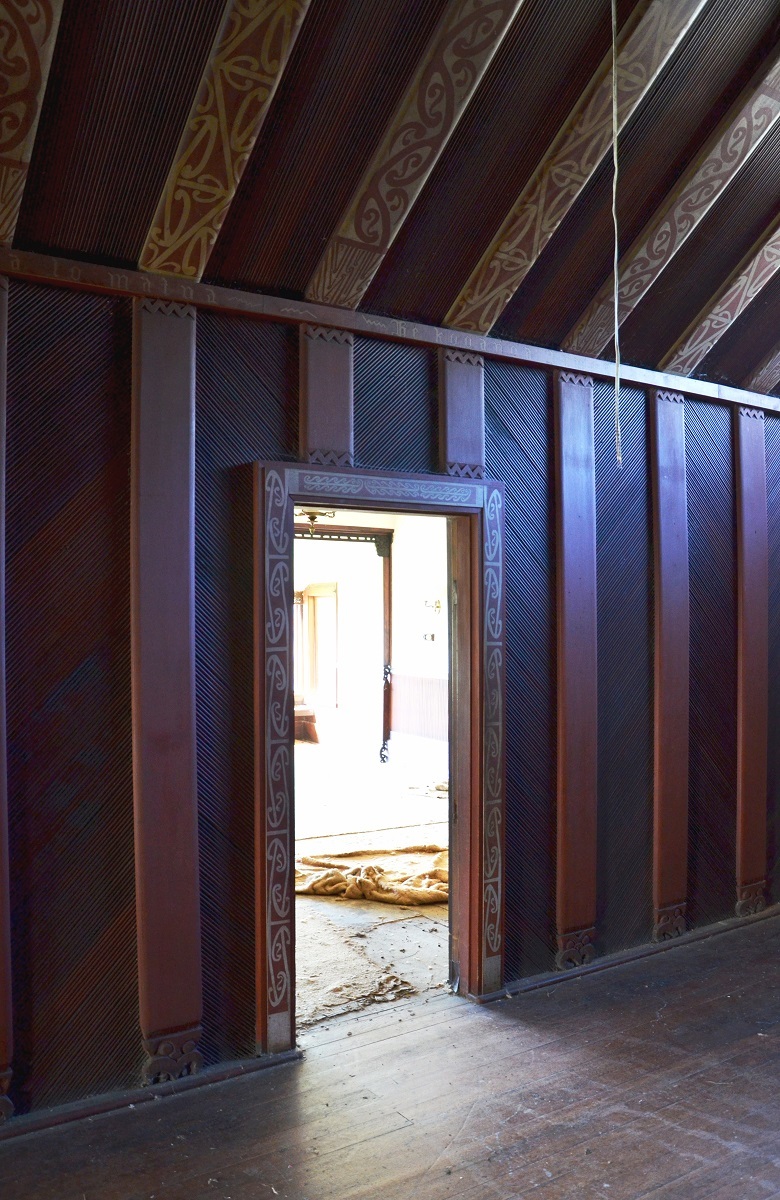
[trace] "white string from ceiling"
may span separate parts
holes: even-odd
[[[620,352],[619,329],[619,277],[618,273],[619,253],[619,239],[617,209],[617,190],[619,170],[618,151],[618,99],[617,48],[617,0],[611,0],[612,56],[612,139],[613,161],[612,214],[614,235],[613,264],[614,341],[615,345],[615,438],[617,464],[622,467],[622,456],[620,410]]]

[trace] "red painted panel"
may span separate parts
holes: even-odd
[[[147,1067],[148,1078],[175,1077],[198,1068],[201,1012],[201,976],[194,684],[194,497],[195,314],[193,308],[154,301],[137,301],[134,310],[132,533],[133,726],[137,904],[141,1025],[150,1062]]]
[[[300,455],[303,460],[323,465],[354,466],[353,393],[353,356],[354,336],[350,333],[317,326],[304,325],[300,334]]]
[[[688,526],[683,395],[658,390],[652,395],[651,426],[655,576],[655,749],[653,886],[655,939],[672,937],[684,931],[687,890],[689,677],[689,593]]]
[[[593,380],[589,377],[560,372],[555,377],[556,459],[557,474],[558,712],[557,922],[559,947],[558,965],[570,968],[592,958],[596,905],[597,725],[596,529]]]
[[[765,905],[766,849],[767,841],[767,781],[769,604],[767,493],[764,413],[758,409],[743,407],[735,412],[736,446],[738,585],[737,813],[737,914],[744,915],[761,910]]]
[[[455,476],[481,478],[485,473],[484,359],[481,355],[456,349],[441,349],[439,353],[439,463],[441,471]]]

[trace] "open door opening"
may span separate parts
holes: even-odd
[[[255,527],[255,951],[256,1041],[258,1054],[287,1052],[296,1042],[296,950],[295,643],[329,622],[337,627],[335,684],[324,679],[334,650],[307,655],[318,686],[341,704],[343,677],[342,631],[359,630],[365,603],[348,625],[344,589],[330,570],[295,587],[295,510],[325,508],[348,529],[357,527],[393,530],[393,577],[402,570],[396,519],[438,517],[447,539],[445,596],[424,590],[419,597],[424,618],[409,661],[409,676],[420,677],[424,648],[441,647],[448,626],[447,681],[439,691],[447,696],[448,764],[433,784],[447,779],[449,791],[440,823],[448,829],[449,956],[444,942],[442,978],[461,994],[477,997],[497,996],[503,981],[504,795],[504,498],[500,482],[411,475],[279,463],[254,464]],[[381,690],[372,699],[366,691],[356,716],[370,729],[365,738],[347,737],[330,773],[329,788],[364,751],[376,771],[391,766],[402,743],[399,710],[403,682],[393,617],[391,663],[380,635],[370,674]],[[412,593],[424,577],[427,554],[415,555],[404,590]],[[362,784],[360,814],[370,811],[379,785]],[[306,720],[317,729],[316,711],[301,692],[301,731]],[[420,826],[428,801],[417,795],[408,824]],[[370,655],[357,638],[366,670]],[[374,545],[369,555],[382,573]],[[391,728],[387,737],[388,685]],[[303,750],[316,750],[319,743],[310,741]],[[386,749],[388,763],[376,762]]]
[[[450,768],[449,721],[450,670],[448,534],[447,517],[303,506],[296,508],[294,532],[294,600],[296,1012],[298,1030],[339,1015],[444,990],[450,981]]]

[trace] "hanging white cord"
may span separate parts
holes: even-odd
[[[617,209],[618,161],[618,89],[617,66],[617,0],[611,0],[612,44],[612,139],[613,161],[612,213],[614,233],[613,274],[614,282],[614,330],[615,352],[615,433],[616,455],[618,465],[622,467],[621,427],[620,422],[620,353],[619,330],[619,277],[618,273],[619,251],[619,243]]]

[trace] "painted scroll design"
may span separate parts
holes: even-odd
[[[331,239],[307,289],[305,298],[352,309],[358,306],[382,260],[423,187],[524,0],[455,0],[435,33],[410,88],[396,112],[336,234]]]
[[[143,1039],[143,1045],[148,1057],[143,1073],[143,1080],[146,1085],[171,1081],[196,1073],[202,1068],[204,1060],[198,1048],[202,1032],[199,1025],[191,1028],[152,1039]]]
[[[289,618],[291,580],[290,575],[291,547],[287,526],[288,492],[284,476],[275,470],[267,470],[265,481],[266,526],[265,559],[265,677],[266,695],[265,718],[266,754],[266,909],[268,960],[268,1014],[288,1012],[291,1008],[292,950],[292,907],[290,893],[291,845],[293,797],[291,747],[292,679],[292,648]]]
[[[776,62],[746,101],[742,99],[708,145],[703,155],[693,163],[669,198],[638,237],[619,265],[618,320],[621,325],[662,273],[677,252],[747,162],[780,117],[780,64]],[[566,351],[592,355],[601,355],[614,333],[613,279],[610,275],[561,347]]]
[[[488,493],[484,510],[483,577],[484,631],[484,801],[483,824],[483,960],[501,954],[503,946],[501,899],[503,883],[504,716],[505,678],[504,643],[504,547],[503,543],[504,513],[502,491],[492,487]]]
[[[0,0],[0,76],[3,82],[3,90],[0,99],[0,245],[11,245],[18,217],[62,9],[63,0]]]
[[[447,326],[486,333],[490,331],[586,185],[608,153],[612,143],[612,56],[604,60],[596,77],[510,211],[445,320]],[[632,32],[617,59],[619,128],[623,127],[653,84],[705,4],[706,0],[654,0],[638,27]]]
[[[304,471],[298,473],[303,491],[355,498],[363,497],[375,499],[401,499],[469,506],[482,505],[482,489],[477,486],[450,484],[403,479],[393,479],[331,474],[317,474]],[[291,480],[291,490],[297,490],[297,486]]]
[[[660,364],[660,368],[685,375],[691,374],[719,340],[733,322],[739,318],[771,280],[780,268],[780,226],[749,259],[730,280],[715,302],[698,317],[691,331],[685,335],[676,348]]]
[[[654,924],[653,941],[659,942],[673,939],[682,935],[686,930],[686,904],[682,902],[677,904],[662,907],[657,910]]]
[[[228,0],[220,32],[213,48],[139,260],[140,269],[200,279],[267,114],[309,4],[310,0]]]
[[[595,928],[591,927],[586,929],[573,931],[558,936],[558,950],[555,961],[558,970],[567,970],[588,965],[593,959],[595,952]]]
[[[737,893],[737,900],[735,908],[735,916],[742,917],[756,914],[763,911],[766,907],[766,881],[762,880],[755,883],[739,887]]]

